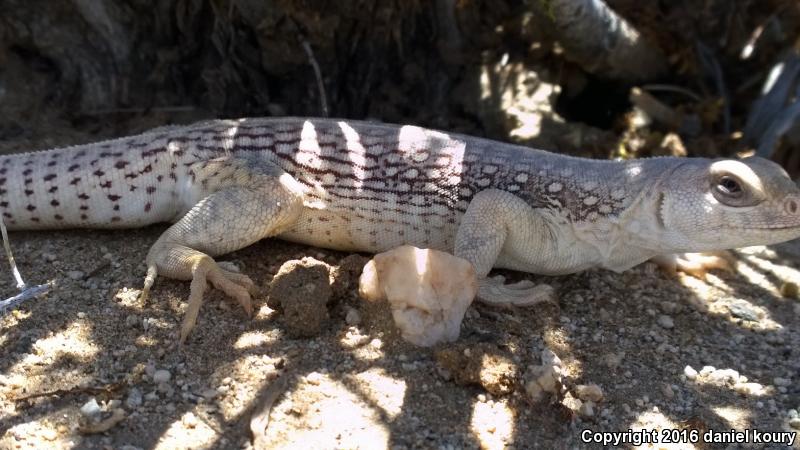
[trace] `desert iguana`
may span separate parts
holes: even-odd
[[[143,293],[146,297],[157,275],[191,281],[189,307],[180,332],[182,341],[194,325],[207,281],[238,301],[249,315],[254,284],[247,276],[221,268],[213,258],[271,236],[320,247],[351,251],[381,252],[404,244],[449,251],[470,261],[481,279],[480,299],[494,303],[525,303],[543,293],[530,285],[504,286],[486,277],[493,267],[550,275],[566,274],[597,266],[619,272],[656,256],[776,243],[800,236],[800,191],[779,166],[764,159],[657,158],[623,161],[581,159],[479,138],[418,128],[347,120],[288,118],[258,118],[235,120],[218,120],[156,130],[130,137],[84,145],[0,157],[0,210],[9,229],[127,228],[174,221],[149,250]]]

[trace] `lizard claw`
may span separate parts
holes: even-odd
[[[512,306],[529,307],[544,302],[555,302],[555,297],[553,288],[549,285],[545,284],[536,285],[529,280],[524,280],[513,284],[505,285],[504,283],[505,279],[501,275],[493,278],[485,278],[479,281],[479,290],[477,298],[482,302],[489,305],[509,307]]]
[[[148,300],[150,291],[155,280],[157,276],[157,267],[154,265],[149,265],[147,271],[145,279],[142,290],[140,294],[139,299],[142,303],[146,304],[147,300]]]
[[[250,294],[255,291],[255,285],[250,278],[244,275],[222,269],[209,257],[202,255],[194,265],[188,305],[180,331],[180,343],[183,344],[196,323],[205,290],[208,282],[234,299],[241,305],[248,317],[252,316],[253,308]]]
[[[708,271],[714,269],[721,269],[729,272],[733,272],[732,255],[726,251],[718,252],[692,253],[686,253],[667,255],[661,255],[650,259],[655,263],[670,276],[677,276],[677,272],[683,272],[700,279],[705,280]]]

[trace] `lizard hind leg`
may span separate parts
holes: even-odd
[[[490,278],[488,274],[503,251],[505,246],[520,249],[527,254],[533,254],[540,251],[548,235],[543,219],[519,198],[510,193],[489,188],[477,194],[470,203],[457,232],[455,250],[455,255],[466,259],[472,263],[479,278],[479,290],[477,299],[483,303],[496,306],[531,306],[544,302],[554,302],[554,291],[550,285],[536,285],[527,279],[513,284],[505,284],[502,276]],[[524,234],[515,233],[514,230],[525,230]]]
[[[239,162],[232,162],[228,165],[235,165],[231,178],[238,181],[235,185],[224,187],[210,194],[199,202],[177,222],[164,232],[150,249],[147,257],[148,273],[143,291],[143,296],[149,291],[156,274],[179,280],[191,280],[188,307],[181,326],[179,342],[183,343],[195,324],[208,282],[238,302],[249,316],[252,312],[251,296],[256,290],[255,283],[247,276],[230,270],[223,264],[218,264],[212,257],[240,249],[267,237],[279,234],[294,224],[302,209],[302,195],[295,180],[277,168],[270,166],[266,167]]]

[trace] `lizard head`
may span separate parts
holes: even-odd
[[[781,242],[800,237],[800,190],[779,165],[758,156],[739,160],[727,159],[696,159],[677,168],[662,187],[659,214],[665,230],[673,236],[676,246],[687,245],[686,251],[720,250],[755,245],[765,245]]]

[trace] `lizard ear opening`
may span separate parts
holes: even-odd
[[[715,199],[725,205],[733,207],[743,207],[754,206],[762,202],[765,198],[761,181],[755,172],[748,166],[741,162],[733,160],[721,160],[713,163],[710,168],[710,190]]]

